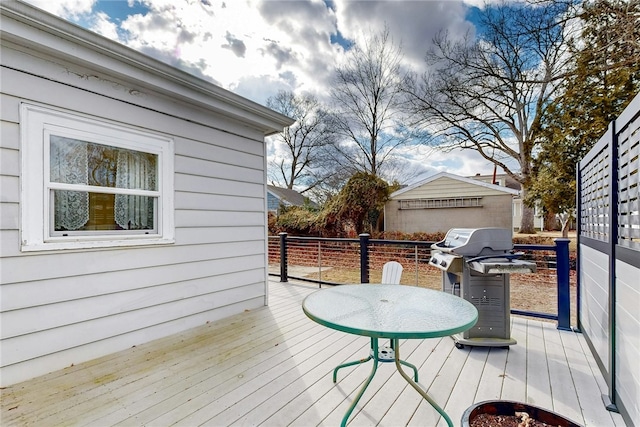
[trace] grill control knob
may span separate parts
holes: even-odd
[[[430,260],[431,263],[436,264],[437,264],[437,259],[434,257],[433,256]]]
[[[448,266],[447,265],[447,262],[443,260],[443,261],[440,262],[440,265],[444,267]]]

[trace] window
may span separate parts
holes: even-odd
[[[431,209],[452,208],[475,207],[482,207],[482,197],[456,197],[458,198],[430,199],[414,199],[400,200],[400,210],[421,209]]]
[[[33,105],[23,104],[21,110],[22,142],[22,216],[21,239],[23,251],[173,243],[173,141],[169,138],[126,126],[89,117]]]

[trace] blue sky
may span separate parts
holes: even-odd
[[[150,11],[149,7],[138,1],[133,2],[109,0],[102,0],[95,2],[92,11],[95,13],[102,12],[106,14],[115,22],[121,22],[127,19],[129,15],[138,14],[144,15]]]
[[[483,0],[409,1],[405,0],[371,1],[335,0],[25,0],[34,5],[116,41],[184,70],[261,104],[280,90],[314,93],[321,100],[327,96],[333,70],[353,43],[361,43],[366,34],[388,28],[394,43],[402,45],[405,62],[417,72],[425,68],[424,55],[436,33],[442,29],[459,36],[475,32],[475,13]],[[424,177],[444,170],[465,176],[492,173],[493,166],[472,152],[444,153],[424,147],[406,149],[407,170],[419,169]],[[272,144],[269,155],[278,156],[282,148]]]

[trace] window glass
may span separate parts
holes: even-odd
[[[111,187],[148,190],[156,190],[157,174],[157,155],[82,141],[74,139],[50,135],[50,178],[52,182],[75,184],[85,184],[93,186]]]
[[[106,189],[116,188],[155,191],[157,179],[157,155],[69,138],[50,135],[50,178],[53,200],[53,232],[61,232],[63,236],[70,234],[63,232],[81,231],[154,230],[157,197],[132,194],[113,194]],[[55,189],[56,184],[68,184],[95,187],[95,191],[82,191]]]
[[[155,230],[155,224],[156,198],[147,196],[105,194],[86,192],[79,192],[64,190],[53,190],[54,206],[54,228],[55,232],[76,231],[121,230]]]

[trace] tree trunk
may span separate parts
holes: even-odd
[[[522,209],[522,215],[519,233],[526,234],[536,234],[536,231],[534,227],[534,209],[529,207],[523,204]]]
[[[527,194],[527,190],[523,188],[521,193],[522,201],[522,215],[519,233],[526,234],[535,234],[536,232],[534,225],[534,208],[529,207],[523,202],[526,198]]]
[[[568,213],[564,213],[559,215],[560,223],[561,223],[562,237],[564,238],[568,238],[568,234],[569,230],[571,215]]]
[[[544,230],[547,231],[555,231],[559,230],[558,226],[558,222],[556,216],[556,214],[552,212],[546,212],[544,220]]]

